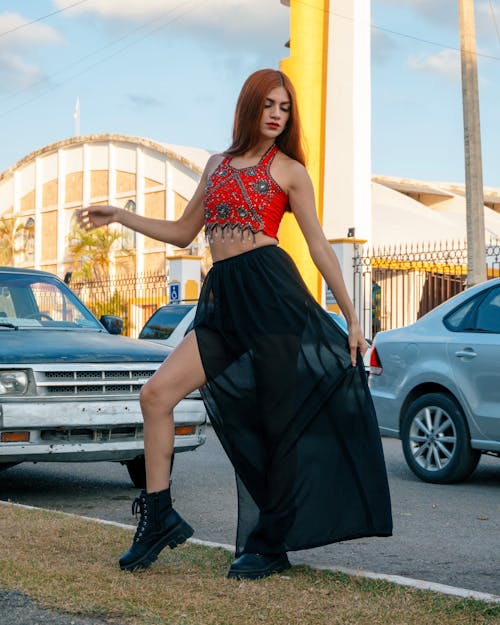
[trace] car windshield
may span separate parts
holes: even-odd
[[[165,339],[169,337],[182,319],[192,309],[194,305],[173,304],[165,306],[157,310],[147,322],[141,332],[138,338],[145,339]]]
[[[67,286],[59,281],[49,276],[34,274],[25,274],[21,275],[0,272],[0,328],[29,329],[71,328],[103,330],[97,320],[83,305]]]

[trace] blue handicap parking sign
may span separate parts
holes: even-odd
[[[173,283],[169,285],[169,300],[170,302],[174,302],[179,301],[180,297],[179,283]]]

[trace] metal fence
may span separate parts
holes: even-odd
[[[401,245],[372,249],[355,246],[354,267],[354,294],[355,302],[366,336],[373,336],[379,331],[403,326],[413,322],[438,305],[466,288],[467,270],[467,244],[453,241],[410,245]],[[500,273],[500,241],[496,240],[486,246],[486,262],[488,278],[498,277]]]
[[[441,242],[370,249],[359,245],[354,246],[353,270],[354,274],[354,302],[366,337],[372,337],[379,331],[403,326],[413,322],[439,304],[465,289],[467,273],[467,247],[465,242]],[[132,276],[118,276],[100,281],[71,282],[71,287],[97,317],[106,314],[121,316],[124,321],[124,334],[136,338],[145,322],[159,306],[168,302],[168,276],[164,273]],[[500,241],[492,241],[486,248],[486,261],[489,278],[500,276]]]
[[[137,337],[144,324],[158,307],[168,302],[168,290],[167,286],[168,278],[165,273],[133,275],[127,275],[92,281],[71,281],[70,285],[72,289],[98,318],[104,314],[120,316],[124,322],[124,334],[133,337]]]

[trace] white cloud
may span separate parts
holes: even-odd
[[[9,12],[0,13],[0,49],[7,49],[26,50],[35,45],[50,45],[60,43],[63,39],[61,35],[58,31],[51,27],[41,23],[31,23],[25,18],[18,14]]]
[[[28,20],[15,13],[5,12],[0,14],[0,74],[0,91],[6,91],[28,87],[44,79],[44,74],[34,58],[34,49],[42,46],[60,44],[63,40],[61,34],[52,27],[39,23],[28,24]]]
[[[21,89],[30,86],[44,78],[43,73],[38,66],[23,59],[19,54],[4,52],[0,52],[0,88],[3,92],[6,88]]]
[[[236,44],[262,49],[272,45],[284,45],[289,36],[289,10],[277,0],[185,0],[143,0],[139,2],[123,2],[123,0],[89,0],[63,14],[67,19],[86,14],[100,17],[110,25],[120,22],[131,22],[141,25],[149,22],[158,35],[169,36],[181,34],[205,42],[211,42],[229,49]],[[70,5],[73,0],[54,0],[56,7],[60,9]]]
[[[459,32],[458,4],[457,0],[378,0],[384,4],[399,7],[403,6],[410,8],[421,17],[429,22],[455,32]],[[498,39],[497,28],[500,34],[500,4],[498,0],[476,0],[475,4],[475,11],[476,33],[478,39]]]
[[[88,0],[84,3],[73,7],[65,15],[72,16],[81,13],[92,13],[108,19],[134,21],[141,22],[150,18],[159,18],[169,16],[182,16],[184,21],[194,23],[214,24],[227,30],[235,27],[240,28],[262,28],[284,14],[288,14],[289,10],[277,0],[254,0],[250,2],[246,0],[144,0],[140,2],[123,2],[123,0]],[[62,9],[73,3],[73,0],[54,0],[55,7]]]
[[[423,71],[432,73],[451,81],[455,82],[460,80],[461,76],[460,57],[459,52],[455,50],[445,49],[433,55],[421,55],[409,57],[408,62],[409,67],[414,71]]]

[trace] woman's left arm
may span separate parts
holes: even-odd
[[[346,287],[337,256],[325,236],[317,216],[312,182],[305,168],[299,163],[295,161],[289,165],[290,182],[288,189],[290,206],[305,238],[313,261],[331,290],[347,322],[349,330],[349,342],[352,364],[356,365],[357,348],[363,356],[368,347],[360,326],[353,304]]]

